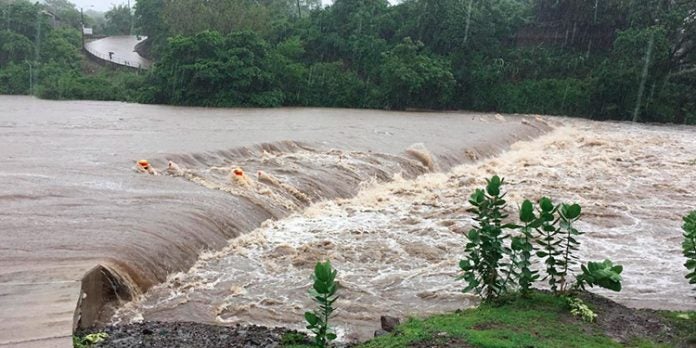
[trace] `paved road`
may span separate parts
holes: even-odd
[[[134,51],[136,45],[147,37],[140,37],[141,41],[135,36],[111,36],[105,38],[89,42],[85,44],[85,49],[96,57],[117,64],[137,68],[148,69],[152,63],[148,60],[144,58]]]

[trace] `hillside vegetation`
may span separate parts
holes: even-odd
[[[256,1],[138,0],[132,13],[118,6],[105,16],[104,28],[121,33],[128,30],[124,16],[131,16],[135,33],[150,37],[141,51],[156,62],[155,68],[145,74],[118,74],[119,78],[88,76],[78,68],[79,36],[74,30],[48,28],[46,16],[39,15],[42,5],[33,5],[25,0],[3,1],[0,6],[5,22],[0,33],[0,93],[29,94],[29,64],[36,70],[34,93],[46,98],[111,99],[164,104],[216,106],[312,106],[393,109],[460,109],[514,113],[559,114],[604,119],[696,123],[696,6],[690,1],[561,0],[552,2],[540,0],[406,0],[391,6],[387,0],[337,0],[330,6],[323,8],[317,0]]]

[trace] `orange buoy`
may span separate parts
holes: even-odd
[[[148,161],[146,160],[139,160],[137,163],[139,166],[146,170],[149,169],[150,165]]]
[[[242,169],[240,168],[236,168],[233,170],[233,174],[236,176],[244,176],[244,173]]]

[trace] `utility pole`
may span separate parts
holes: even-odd
[[[84,49],[85,45],[85,33],[84,35],[85,29],[85,25],[83,8],[81,6],[80,10],[81,18],[81,31],[82,45],[81,49]]]
[[[25,62],[29,67],[29,94],[32,95],[33,95],[33,77],[32,66],[30,61],[25,61]]]
[[[40,40],[41,34],[41,11],[37,12],[37,22],[35,44],[36,45],[35,50],[35,61],[39,62],[40,54],[40,50],[41,38]]]
[[[128,7],[130,23],[129,30],[129,35],[133,35],[133,15],[130,4],[130,0],[128,0]]]
[[[636,105],[634,109],[632,122],[637,122],[639,118],[642,100],[648,75],[649,70],[651,62],[651,58],[654,45],[655,35],[655,31],[651,30],[645,57],[644,58],[644,63],[641,80],[639,86],[638,94],[636,98]],[[658,1],[657,6],[656,13],[659,13],[660,8],[660,4]],[[655,25],[659,25],[659,19],[655,19]]]
[[[637,122],[639,118],[641,106],[649,69],[651,57],[653,49],[654,43],[654,32],[651,32],[646,53],[644,60],[644,65],[643,67],[641,80],[639,86],[638,94],[636,98],[636,105],[634,109],[632,122]]]
[[[41,26],[42,16],[43,12],[41,10],[37,12],[37,28],[35,54],[35,61],[36,65],[40,68],[40,57],[41,35]],[[36,76],[32,76],[31,69],[30,72],[30,78],[35,79],[39,83],[38,77],[40,69],[37,69]],[[30,83],[30,87],[33,91],[33,84]]]

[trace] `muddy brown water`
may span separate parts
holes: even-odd
[[[277,221],[320,201],[352,198],[366,182],[386,182],[398,174],[407,179],[433,171],[449,171],[456,165],[495,154],[519,140],[532,138],[548,130],[547,123],[532,117],[501,116],[469,113],[415,113],[329,109],[217,109],[150,106],[112,102],[68,101],[45,101],[28,97],[0,96],[0,346],[68,346],[74,325],[86,325],[109,316],[110,304],[119,304],[135,298],[173,274],[189,270],[203,251],[224,249],[231,239],[257,229],[265,221]],[[151,176],[137,173],[133,166],[138,159],[149,159],[156,170],[166,173],[167,161],[175,161],[181,170],[173,175]],[[230,180],[230,171],[239,165],[247,172],[248,184],[240,184]],[[209,319],[205,308],[198,312],[168,319]],[[222,310],[221,320],[228,321],[235,317]],[[289,271],[289,277],[305,276]],[[363,263],[371,268],[369,257]],[[414,245],[415,252],[424,246]]]
[[[341,287],[334,323],[342,340],[365,340],[378,328],[380,314],[402,317],[426,315],[476,305],[476,297],[460,293],[464,284],[455,280],[465,241],[463,233],[472,227],[471,214],[466,212],[468,194],[485,183],[482,179],[498,173],[505,176],[511,215],[524,198],[534,200],[547,195],[556,201],[581,203],[585,212],[578,228],[582,231],[580,257],[584,261],[609,258],[624,266],[622,293],[593,290],[629,306],[661,309],[694,310],[696,305],[690,286],[685,278],[684,259],[681,254],[681,217],[696,207],[696,127],[636,125],[623,123],[603,123],[566,119],[554,130],[531,141],[515,143],[508,152],[475,163],[458,166],[442,173],[426,174],[411,180],[397,178],[392,182],[366,185],[354,198],[320,202],[283,220],[268,223],[253,232],[232,240],[224,250],[206,253],[188,272],[175,274],[141,298],[122,307],[112,319],[114,323],[148,320],[187,319],[215,324],[252,323],[303,329],[302,312],[313,306],[307,294],[313,264],[319,259],[330,259],[338,270]]]

